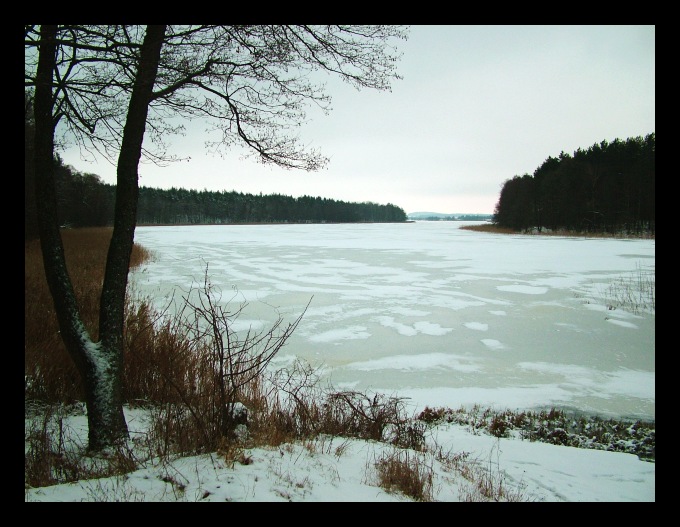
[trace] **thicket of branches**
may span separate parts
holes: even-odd
[[[504,183],[494,213],[494,222],[499,226],[516,230],[543,229],[606,233],[625,233],[630,234],[655,233],[655,132],[644,137],[638,136],[625,140],[603,141],[584,150],[580,148],[570,155],[563,152],[557,157],[548,157],[531,175],[515,176]]]

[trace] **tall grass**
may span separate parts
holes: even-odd
[[[52,298],[46,280],[39,240],[25,241],[25,398],[33,400],[71,403],[82,399],[79,375],[59,335],[59,330]],[[94,340],[98,338],[99,303],[104,275],[106,257],[113,228],[62,229],[62,237],[68,271],[71,279],[83,322]],[[137,266],[152,257],[148,250],[134,244],[131,257],[131,267]]]

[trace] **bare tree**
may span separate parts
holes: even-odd
[[[264,162],[291,169],[317,170],[329,161],[317,151],[300,146],[296,131],[306,118],[306,109],[313,104],[327,112],[331,105],[319,72],[336,75],[357,88],[389,90],[391,81],[399,78],[395,68],[399,56],[391,41],[406,38],[405,28],[393,26],[26,26],[25,31],[25,85],[35,93],[35,160],[38,221],[45,268],[64,342],[81,374],[85,387],[90,449],[102,449],[128,436],[121,401],[124,301],[134,236],[138,196],[138,166],[142,156],[159,164],[175,159],[167,151],[166,137],[183,131],[184,120],[199,119],[220,135],[206,145],[218,150],[240,145]],[[84,329],[67,270],[57,221],[54,176],[54,150],[68,140],[77,142],[83,153],[99,153],[117,165],[117,179],[114,230],[108,254],[100,308],[98,342]]]

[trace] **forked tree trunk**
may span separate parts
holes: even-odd
[[[149,26],[141,50],[137,75],[131,96],[118,164],[114,228],[108,254],[100,307],[99,327],[100,343],[93,342],[82,321],[66,265],[63,246],[59,230],[54,172],[54,134],[57,122],[52,113],[54,109],[52,89],[53,74],[55,65],[57,26],[41,26],[41,37],[35,96],[35,168],[38,221],[46,277],[54,303],[62,339],[80,374],[84,388],[88,419],[88,446],[90,450],[100,450],[111,446],[128,435],[127,425],[124,417],[122,393],[124,312],[130,257],[134,241],[138,195],[138,168],[149,105],[157,72],[165,26]]]

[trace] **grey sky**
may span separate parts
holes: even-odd
[[[205,153],[203,128],[199,122],[188,127],[188,134],[173,143],[178,156],[191,156],[191,160],[161,168],[145,163],[140,168],[140,185],[163,188],[176,187],[298,196],[309,195],[356,202],[394,203],[407,211],[492,213],[504,181],[516,175],[531,173],[548,157],[588,147],[603,140],[624,139],[655,132],[655,26],[588,26],[412,26],[409,41],[399,43],[404,55],[397,70],[405,78],[394,83],[392,92],[358,91],[338,81],[328,82],[328,92],[333,98],[333,111],[327,116],[311,108],[301,134],[303,141],[331,158],[327,168],[318,172],[291,171],[265,166],[235,150],[224,158]],[[62,152],[63,161],[81,171],[97,173],[108,183],[115,183],[115,170],[111,165],[84,163],[77,150]]]

